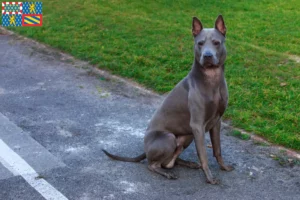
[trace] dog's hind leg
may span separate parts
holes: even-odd
[[[160,163],[153,163],[148,165],[148,169],[161,175],[169,179],[176,179],[178,178],[177,175],[170,171],[166,169],[161,168],[161,167]]]
[[[186,161],[180,158],[179,157],[183,150],[189,146],[193,139],[193,136],[188,135],[186,136],[177,136],[176,139],[176,145],[177,145],[176,149],[174,153],[171,161],[162,165],[165,168],[172,168],[174,165],[175,164],[183,166],[194,169],[200,169],[201,167],[202,166],[194,162]]]
[[[184,160],[178,157],[180,153],[190,145],[193,140],[193,136],[191,135],[186,135],[182,136],[178,136],[176,140],[177,142],[177,152],[179,149],[179,153],[178,151],[177,154],[174,160],[175,160],[175,164],[190,168],[195,169],[200,169],[201,167],[202,166],[197,163],[193,162]]]
[[[187,161],[182,159],[178,157],[175,162],[175,164],[186,167],[193,169],[200,169],[201,167],[201,165],[195,162]]]
[[[158,131],[154,131],[146,134],[145,141],[145,151],[147,156],[148,164],[148,169],[161,175],[169,179],[176,179],[177,177],[176,175],[168,170],[162,168],[162,167],[167,168],[172,168],[174,164],[174,161],[172,165],[172,161],[174,158],[174,154],[176,154],[177,148],[175,135],[171,133],[162,132]]]

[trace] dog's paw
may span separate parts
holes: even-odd
[[[200,164],[192,162],[191,161],[188,167],[192,169],[201,169],[202,167]]]
[[[177,179],[178,179],[178,176],[172,172],[167,172],[164,174],[166,178],[170,179],[174,179],[172,180]]]
[[[207,178],[206,182],[213,185],[217,185],[220,184],[220,180],[219,179],[215,179],[213,178],[209,180]]]
[[[228,166],[224,165],[220,167],[222,171],[223,170],[229,172],[235,169],[234,168],[234,167],[230,165],[226,165]]]

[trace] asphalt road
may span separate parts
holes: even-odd
[[[143,136],[146,125],[162,98],[151,94],[118,80],[104,76],[95,75],[85,62],[77,61],[56,51],[40,45],[32,41],[14,36],[1,34],[0,39],[0,200],[71,199],[127,199],[134,200],[145,199],[289,199],[300,199],[300,167],[288,165],[283,166],[269,156],[278,153],[277,148],[256,145],[251,141],[243,141],[227,135],[229,128],[222,127],[222,141],[223,155],[226,162],[235,165],[235,170],[231,172],[221,172],[212,154],[212,150],[208,147],[209,163],[213,174],[222,181],[220,185],[207,185],[202,171],[177,166],[172,170],[179,175],[179,180],[168,180],[147,170],[146,160],[140,163],[127,163],[110,160],[100,150],[104,148],[121,155],[135,156],[143,151]],[[194,143],[185,151],[181,157],[188,160],[197,161]]]

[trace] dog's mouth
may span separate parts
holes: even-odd
[[[203,66],[206,68],[214,68],[218,67],[217,62],[216,64],[212,58],[210,59],[204,59]]]
[[[215,68],[219,66],[219,59],[214,56],[207,57],[203,56],[201,56],[199,60],[200,65],[206,68]]]

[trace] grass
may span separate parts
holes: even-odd
[[[292,157],[287,156],[286,151],[281,151],[275,155],[273,154],[271,154],[271,158],[274,158],[272,159],[278,161],[279,164],[283,167],[289,167],[300,166],[300,160],[295,158],[290,158]]]
[[[251,136],[247,134],[242,134],[240,131],[236,130],[232,130],[230,134],[231,135],[238,138],[242,140],[250,140],[251,138]]]
[[[266,146],[264,147],[269,146],[269,144],[265,142],[257,141],[254,140],[253,143],[255,145],[262,146]]]
[[[114,0],[108,1],[92,0],[86,1],[78,0],[66,1],[62,3],[58,0],[43,0],[43,27],[27,27],[13,28],[14,31],[67,52],[80,59],[86,60],[100,68],[105,69],[111,72],[134,80],[161,93],[170,91],[178,81],[182,79],[190,70],[193,59],[191,25],[192,16],[198,16],[205,27],[212,27],[215,19],[219,13],[223,14],[227,27],[227,45],[228,55],[226,63],[226,75],[230,96],[229,106],[224,117],[231,120],[233,125],[255,133],[264,137],[273,143],[280,144],[300,151],[300,134],[299,130],[300,108],[300,64],[289,59],[289,55],[300,56],[300,9],[300,1],[296,0],[287,1],[283,0],[254,0],[250,1],[228,0],[217,1],[201,0],[181,1],[163,0],[149,1],[141,0]]]

